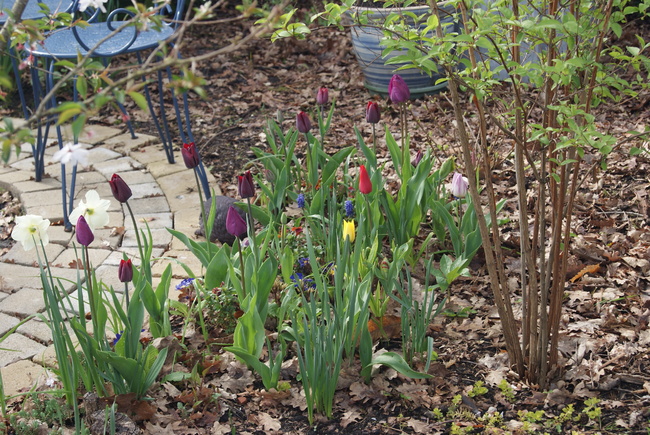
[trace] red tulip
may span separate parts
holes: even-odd
[[[82,215],[77,219],[76,230],[76,237],[78,242],[82,245],[87,247],[93,242],[94,238],[93,233],[84,216]]]
[[[188,169],[192,169],[198,166],[200,162],[200,159],[194,142],[184,144],[182,150],[181,148],[181,153],[186,166]]]
[[[368,194],[371,193],[373,188],[372,183],[364,165],[361,165],[359,172],[359,191],[364,194]]]
[[[410,99],[410,91],[407,84],[400,75],[396,74],[390,80],[388,88],[388,92],[390,100],[394,103],[402,103]]]
[[[366,121],[370,123],[375,124],[379,122],[380,118],[380,111],[378,103],[370,101],[367,105],[366,110]]]
[[[255,195],[255,187],[252,175],[250,171],[246,171],[243,175],[238,175],[238,192],[240,197],[244,199],[252,197]]]
[[[125,260],[121,259],[118,270],[118,275],[120,282],[124,282],[123,283],[132,281],[133,276],[133,272],[132,263],[131,259]]]
[[[318,105],[322,106],[327,105],[329,101],[329,97],[328,90],[326,87],[320,87],[317,94],[316,100]]]
[[[130,188],[126,182],[117,174],[113,174],[109,182],[112,191],[113,197],[121,203],[125,203],[132,196],[132,192]]]
[[[297,114],[296,119],[296,125],[299,132],[304,134],[308,132],[311,128],[311,122],[308,115],[304,112],[302,111]]]
[[[236,237],[239,237],[246,233],[247,229],[246,223],[244,220],[233,206],[230,206],[227,213],[226,220],[226,229],[228,233]]]

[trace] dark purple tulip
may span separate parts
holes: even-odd
[[[308,115],[304,112],[302,111],[297,114],[296,119],[296,125],[299,132],[305,134],[310,131],[311,127],[311,122]]]
[[[253,197],[255,194],[255,187],[252,175],[250,171],[246,171],[243,175],[238,175],[238,192],[240,197],[244,199]]]
[[[131,259],[125,260],[121,259],[119,264],[118,273],[119,280],[124,283],[132,281],[133,276],[133,272],[132,263]]]
[[[418,167],[417,166],[422,159],[424,155],[424,153],[420,150],[419,149],[415,157],[411,162],[414,167]]]
[[[232,236],[239,237],[246,233],[247,229],[246,223],[235,208],[232,206],[230,206],[227,213],[226,220],[226,229]]]
[[[380,111],[378,103],[370,101],[367,105],[366,110],[366,121],[369,123],[375,124],[379,122],[380,118]]]
[[[410,91],[407,84],[400,75],[396,74],[392,76],[392,77],[389,83],[388,92],[390,100],[394,103],[402,103],[408,101],[410,97]]]
[[[126,182],[117,174],[113,174],[109,182],[112,191],[113,197],[121,203],[125,203],[132,196],[132,192],[130,188]]]
[[[188,169],[192,169],[198,166],[200,162],[199,155],[194,142],[184,144],[182,150],[181,148],[181,153],[185,164]]]
[[[92,231],[83,215],[78,218],[76,226],[76,237],[78,242],[82,245],[87,247],[93,242],[94,238]]]
[[[320,87],[317,94],[316,100],[318,105],[323,106],[328,104],[329,100],[328,88],[324,87]]]

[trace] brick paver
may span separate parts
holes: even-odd
[[[183,262],[196,274],[201,274],[201,265],[183,244],[172,238],[166,228],[172,228],[194,237],[194,232],[198,227],[199,198],[193,173],[184,166],[180,153],[175,154],[175,164],[169,164],[161,145],[155,137],[138,134],[137,140],[121,129],[101,126],[91,126],[80,140],[89,151],[90,167],[77,172],[74,206],[78,204],[88,190],[97,190],[101,198],[111,200],[108,226],[95,230],[95,239],[90,248],[91,261],[98,279],[113,287],[121,299],[124,288],[117,276],[118,265],[125,253],[138,266],[139,256],[132,223],[127,209],[112,197],[108,181],[113,173],[118,173],[131,187],[133,195],[129,203],[136,216],[139,229],[145,230],[147,224],[151,230],[154,240],[152,273],[158,278],[168,264],[172,264],[175,281],[188,275],[178,263]],[[6,337],[0,346],[8,351],[0,351],[0,367],[6,394],[23,391],[45,381],[47,374],[45,367],[57,367],[48,324],[35,318],[27,321]],[[31,315],[43,312],[45,308],[35,249],[26,252],[17,244],[0,258],[0,337]],[[34,181],[31,148],[26,145],[18,156],[13,155],[8,165],[0,166],[0,185],[20,197],[26,213],[40,215],[54,223],[62,218],[61,165],[50,161],[58,146],[50,139],[46,149],[45,176],[42,182]],[[73,300],[74,306],[66,309],[77,311],[77,270],[72,267],[75,257],[73,246],[77,242],[73,232],[68,232],[60,224],[49,227],[50,244],[45,248],[54,275],[63,278],[60,282]],[[66,167],[68,187],[72,167]],[[64,140],[69,140],[69,131],[64,130]],[[215,187],[213,178],[209,175],[211,186]]]

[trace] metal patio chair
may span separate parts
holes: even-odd
[[[21,20],[36,20],[55,13],[68,11],[72,4],[72,0],[29,0],[21,16]],[[29,108],[25,96],[23,87],[20,78],[20,72],[18,59],[18,55],[13,47],[8,47],[8,53],[11,59],[12,67],[16,83],[16,87],[25,119],[28,119],[30,115]],[[15,0],[0,0],[0,28],[4,25],[15,3]],[[49,12],[44,10],[41,4],[46,6]]]
[[[51,92],[55,85],[57,63],[64,61],[76,63],[79,56],[100,59],[106,69],[112,57],[120,55],[131,55],[137,61],[132,67],[138,67],[145,62],[145,52],[153,53],[154,58],[163,56],[165,46],[173,44],[178,24],[182,18],[185,0],[178,0],[174,12],[169,5],[159,8],[158,13],[171,13],[171,22],[165,21],[159,26],[152,22],[141,29],[135,19],[135,13],[125,8],[117,8],[101,15],[98,10],[85,9],[81,12],[82,6],[80,0],[75,0],[72,7],[73,23],[78,19],[83,19],[88,23],[54,30],[40,43],[35,45],[30,51],[35,63],[32,73],[34,94],[43,98]],[[168,67],[156,73],[159,103],[158,114],[153,102],[149,82],[146,77],[142,77],[145,99],[169,163],[174,163],[172,135],[165,108],[164,79],[172,79],[172,69]],[[180,138],[183,143],[195,142],[190,127],[190,120],[187,97],[185,92],[180,99],[171,89],[171,100]],[[67,197],[65,165],[61,165],[61,179],[63,191],[64,222],[67,229],[72,228],[68,218],[73,208],[74,186],[76,175],[76,167],[72,169],[70,189]],[[210,193],[205,169],[202,163],[197,168],[206,199],[210,197]],[[41,167],[36,169],[37,173],[44,170],[43,161],[46,133],[42,141],[42,149],[38,150],[40,155],[34,159]],[[134,139],[135,137],[128,115],[124,107],[118,102],[119,107]],[[57,95],[52,95],[46,102],[48,109],[57,107]],[[77,82],[76,77],[73,81],[73,100],[78,101]],[[57,124],[57,136],[60,148],[64,146],[60,128]],[[45,76],[43,89],[39,72],[44,72]],[[78,142],[78,137],[73,137],[74,144]],[[55,121],[51,118],[48,123]]]

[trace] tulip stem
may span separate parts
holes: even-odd
[[[91,319],[93,327],[93,332],[97,337],[98,329],[95,301],[94,298],[92,280],[90,269],[89,255],[87,246],[83,246],[82,250],[84,259],[83,262],[84,270],[86,278],[88,297]],[[85,314],[83,311],[83,304],[80,304],[80,310],[81,310],[79,314],[80,318],[85,318]],[[78,296],[80,300],[83,300],[83,291],[80,287],[78,290]]]
[[[241,245],[241,240],[238,238],[236,238],[237,242],[237,244],[240,260],[241,273],[241,277],[243,296],[244,298],[241,300],[245,299],[246,295],[245,273],[244,262],[242,250]]]
[[[401,169],[403,176],[405,182],[405,169],[410,162],[409,151],[406,146],[406,133],[407,129],[406,122],[406,108],[405,103],[400,103],[400,115],[401,133],[402,151],[403,155],[402,156]]]
[[[310,184],[310,190],[313,196],[315,186],[311,181],[312,175],[311,171],[312,167],[312,160],[311,145],[309,139],[308,133],[304,133],[307,144],[306,147],[306,184]]]
[[[460,234],[462,238],[462,235],[461,229],[462,225],[463,211],[461,202],[462,200],[461,198],[457,198],[456,203],[456,210],[458,222],[458,226],[459,234]]]
[[[257,252],[255,240],[255,233],[251,202],[250,197],[247,198],[248,211],[247,215],[248,221],[248,236],[251,246],[254,255],[256,260],[256,264],[259,264],[259,253]]]
[[[200,182],[196,166],[193,169],[199,195],[201,215],[203,223],[204,230],[204,234],[206,238],[206,244],[207,248],[208,258],[212,258],[211,253],[211,240],[211,236],[212,228],[208,226],[208,219],[204,204],[203,196]]]
[[[128,313],[129,301],[129,297],[128,282],[125,282],[124,284],[125,288],[124,291],[125,289],[126,307]]]
[[[140,234],[134,214],[130,205],[127,200],[123,203],[126,205],[130,215],[135,233],[140,257],[140,263],[143,274],[150,284],[152,283],[152,279],[150,271],[150,262],[145,261],[145,256],[144,249],[143,245],[141,241]],[[128,293],[127,298],[128,300]]]
[[[365,203],[368,217],[368,221],[366,225],[368,232],[364,232],[365,234],[369,234],[372,223],[372,214],[370,206],[370,202],[366,195],[364,195]]]
[[[377,156],[377,141],[376,134],[375,125],[373,122],[372,127],[373,144],[373,148],[375,156],[376,158]]]

